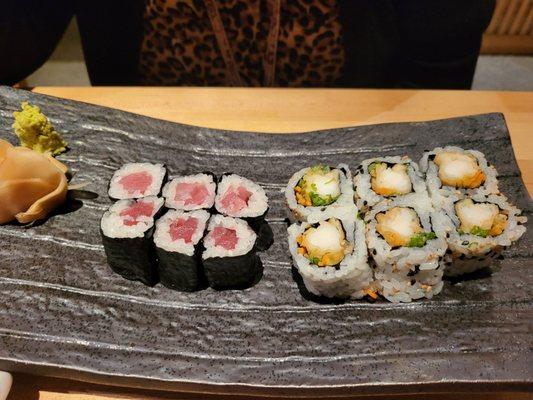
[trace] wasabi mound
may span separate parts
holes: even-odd
[[[21,102],[22,109],[13,113],[15,120],[13,126],[15,133],[19,138],[21,146],[29,148],[40,153],[56,155],[60,154],[66,151],[67,142],[56,132],[47,117],[41,112],[39,107],[31,105],[27,102]]]

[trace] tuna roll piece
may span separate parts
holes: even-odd
[[[138,163],[129,163],[124,165],[116,171],[111,179],[108,193],[110,198],[115,200],[122,199],[129,199],[140,198],[148,196],[156,196],[160,194],[163,183],[166,179],[167,173],[165,166],[162,164]]]
[[[165,198],[165,205],[169,208],[187,211],[201,209],[209,209],[213,207],[216,193],[216,185],[213,174],[207,173],[202,173],[194,175],[182,176],[170,180],[163,188],[163,195]]]
[[[223,176],[218,186],[217,195],[215,199],[215,206],[218,212],[227,216],[245,219],[254,226],[259,224],[263,220],[268,208],[268,200],[264,189],[259,185],[250,180],[234,174],[228,174]]]
[[[155,230],[154,239],[158,261],[158,269],[160,282],[165,286],[172,289],[184,291],[193,291],[198,289],[202,280],[202,274],[200,270],[200,243],[210,216],[206,210],[198,210],[192,211],[170,210],[157,221]]]
[[[157,274],[154,249],[152,239],[155,215],[162,209],[163,199],[151,196],[137,200],[120,200],[109,208],[102,217],[100,229],[103,243],[108,262],[113,271],[130,280],[137,280],[151,286],[157,283]]]
[[[259,263],[259,259],[254,252],[254,247],[257,237],[255,233],[244,220],[215,214],[210,220],[208,226],[208,232],[204,239],[204,251],[202,255],[204,270],[209,286],[216,289],[235,288],[241,288],[253,282],[257,275]]]

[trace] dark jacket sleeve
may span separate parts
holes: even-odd
[[[65,30],[72,16],[71,2],[67,0],[49,0],[45,1],[31,0],[9,0],[3,3],[0,12],[0,84],[12,85],[25,78],[41,66],[50,56]]]
[[[399,39],[399,58],[401,62],[398,66],[400,75],[397,87],[467,89],[471,87],[481,43],[482,35],[490,22],[494,10],[495,0],[423,0],[404,0],[395,2]]]
[[[146,0],[76,0],[75,10],[80,31],[88,74],[93,85],[131,85],[137,82],[137,68],[142,30],[142,17]]]
[[[489,23],[494,9],[495,0],[339,0],[344,31],[344,40],[346,52],[346,61],[343,85],[353,87],[372,87],[469,89],[471,85],[480,48],[482,35]]]

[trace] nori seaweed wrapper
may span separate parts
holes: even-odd
[[[156,246],[156,252],[158,260],[158,273],[161,284],[171,289],[190,292],[199,289],[202,285],[204,281],[198,253],[195,249],[195,255],[191,256],[177,252],[170,252]]]
[[[262,272],[262,267],[260,259],[253,250],[246,254],[234,257],[215,257],[202,260],[205,274],[208,285],[214,289],[243,289],[251,286]]]
[[[274,240],[274,235],[272,229],[266,220],[265,220],[263,215],[260,220],[254,222],[254,225],[249,222],[245,219],[254,232],[258,235],[255,243],[255,249],[260,252],[265,251],[273,244]]]
[[[112,270],[128,280],[134,280],[139,281],[149,286],[153,286],[158,282],[158,278],[155,249],[152,239],[154,228],[152,227],[145,232],[144,237],[130,238],[115,238],[107,237],[100,228],[102,240],[108,263]]]

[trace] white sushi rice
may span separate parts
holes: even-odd
[[[445,253],[447,246],[444,235],[435,229],[435,224],[440,223],[439,214],[435,212],[428,197],[424,195],[411,194],[383,201],[377,204],[365,215],[367,246],[372,256],[375,268],[375,277],[379,293],[392,302],[406,302],[424,297],[430,298],[442,290],[442,268],[439,268],[439,262]],[[381,236],[377,231],[376,214],[386,211],[394,207],[411,207],[417,214],[424,232],[435,232],[437,238],[427,241],[423,247],[405,247],[393,248]]]
[[[199,209],[208,209],[213,206],[216,193],[216,184],[213,180],[213,176],[212,175],[200,173],[200,174],[181,176],[174,178],[165,184],[162,194],[165,199],[165,205],[169,208],[184,210],[189,211]],[[202,204],[193,204],[185,205],[184,201],[175,199],[177,185],[181,183],[197,183],[204,184],[208,191],[208,195]]]
[[[164,201],[162,198],[155,196],[148,196],[138,200],[132,199],[125,199],[116,201],[109,209],[109,211],[119,214],[126,209],[132,206],[133,204],[138,202],[151,203],[153,204],[153,209],[151,217],[153,218],[156,213],[160,210],[163,205]]]
[[[395,272],[389,264],[383,268],[378,268],[375,272],[375,276],[378,292],[388,300],[395,303],[400,302],[406,303],[416,299],[427,298],[429,299],[441,292],[443,285],[442,279],[443,273],[443,268],[436,268],[428,270],[422,270],[412,276],[408,276]]]
[[[202,255],[203,259],[218,257],[235,257],[249,253],[254,247],[257,236],[255,232],[250,228],[246,221],[236,218],[228,217],[220,215],[213,215],[209,221],[207,229],[208,231],[204,239],[204,244],[205,250]],[[237,242],[236,247],[231,251],[219,246],[215,246],[214,241],[210,232],[217,226],[221,226],[225,228],[235,230],[237,238]]]
[[[316,216],[321,215],[320,219],[314,219],[312,223],[305,222],[292,224],[288,229],[288,239],[289,249],[295,265],[299,272],[307,289],[313,294],[330,298],[363,298],[366,289],[371,289],[373,285],[373,276],[372,271],[367,261],[367,251],[364,233],[364,222],[353,215],[348,220],[344,219],[343,210],[331,208],[321,214],[315,214]],[[303,233],[313,223],[330,218],[336,218],[340,220],[346,233],[346,238],[354,247],[352,253],[346,255],[340,264],[338,269],[332,266],[320,267],[311,263],[309,259],[298,253],[297,237]]]
[[[224,175],[218,185],[217,192],[215,199],[215,208],[221,213],[230,216],[240,218],[251,218],[260,216],[265,214],[268,208],[268,198],[263,188],[256,183],[248,179],[235,174]],[[231,213],[225,209],[221,202],[228,189],[232,186],[236,188],[241,186],[251,193],[251,195],[247,203],[247,207],[236,213]]]
[[[425,152],[420,161],[420,170],[426,174],[426,182],[429,194],[436,209],[449,207],[450,201],[453,203],[463,195],[484,195],[499,194],[497,176],[497,172],[494,166],[489,165],[483,153],[476,150],[465,150],[459,147],[453,146],[447,146],[445,147],[438,147],[431,151]],[[463,189],[447,186],[443,186],[438,174],[438,167],[434,162],[432,158],[439,153],[449,151],[464,153],[469,153],[475,157],[479,166],[484,173],[486,178],[484,184],[476,189]]]
[[[149,196],[139,200],[127,199],[117,201],[105,212],[101,220],[101,229],[105,236],[112,238],[128,238],[143,237],[144,233],[154,225],[154,215],[160,210],[163,205],[163,199],[155,196]],[[140,216],[136,218],[137,223],[133,225],[125,225],[123,222],[129,218],[119,214],[137,202],[149,202],[153,204],[153,211],[151,216]]]
[[[388,198],[378,194],[372,189],[371,182],[371,176],[367,168],[374,162],[381,162],[391,164],[407,164],[407,173],[410,179],[412,186],[412,192],[406,195],[413,193],[421,195],[428,195],[426,184],[417,164],[406,156],[392,156],[390,157],[378,157],[365,160],[360,164],[353,180],[355,189],[355,198],[358,209],[362,212],[365,213],[376,204]]]
[[[458,199],[469,198],[478,203],[491,203],[496,205],[502,210],[507,211],[508,217],[506,229],[500,235],[483,237],[467,233],[461,235],[458,231],[460,221],[455,211],[454,203],[446,202],[447,208],[442,212],[441,223],[435,226],[436,233],[448,237],[447,241],[450,250],[443,261],[446,266],[445,275],[450,276],[455,276],[471,272],[491,265],[495,256],[499,254],[503,248],[509,246],[523,235],[526,230],[524,225],[527,221],[527,217],[521,215],[521,210],[509,203],[506,197],[502,195],[494,195],[484,196],[480,194],[470,196],[462,195]]]
[[[137,224],[129,226],[124,225],[124,219],[117,214],[108,211],[104,213],[101,222],[101,229],[105,236],[112,238],[130,238],[143,237],[146,231],[151,228],[154,224],[153,218],[147,217],[139,217],[137,220]]]
[[[354,193],[352,183],[352,177],[349,168],[346,164],[340,164],[335,167],[339,170],[340,184],[340,188],[341,194],[335,202],[327,206],[304,206],[298,203],[295,194],[294,189],[300,180],[311,168],[309,167],[300,170],[293,175],[290,179],[285,190],[285,195],[288,207],[292,212],[295,218],[300,221],[307,221],[310,215],[320,213],[328,209],[333,209],[352,206]]]
[[[162,164],[140,163],[129,163],[124,165],[114,173],[111,179],[108,193],[111,198],[116,199],[123,199],[142,198],[142,197],[158,195],[160,193],[162,184],[166,174],[166,167]],[[134,173],[137,173],[145,171],[152,176],[152,181],[147,190],[142,193],[139,191],[129,192],[123,188],[119,181],[124,177]]]
[[[130,238],[143,237],[146,231],[154,225],[154,219],[151,217],[146,217],[142,216],[137,219],[137,224],[128,226],[124,224],[124,218],[119,215],[118,213],[110,211],[106,211],[101,220],[101,229],[105,236],[112,238]]]
[[[169,211],[158,220],[157,219],[154,237],[154,242],[156,246],[169,252],[176,252],[190,256],[194,256],[195,247],[203,236],[210,214],[204,210],[197,210],[188,212],[180,210],[169,210]],[[181,218],[188,218],[190,217],[198,219],[198,225],[196,230],[192,236],[190,243],[186,243],[183,239],[173,240],[170,233],[170,227],[173,221],[175,221]]]

